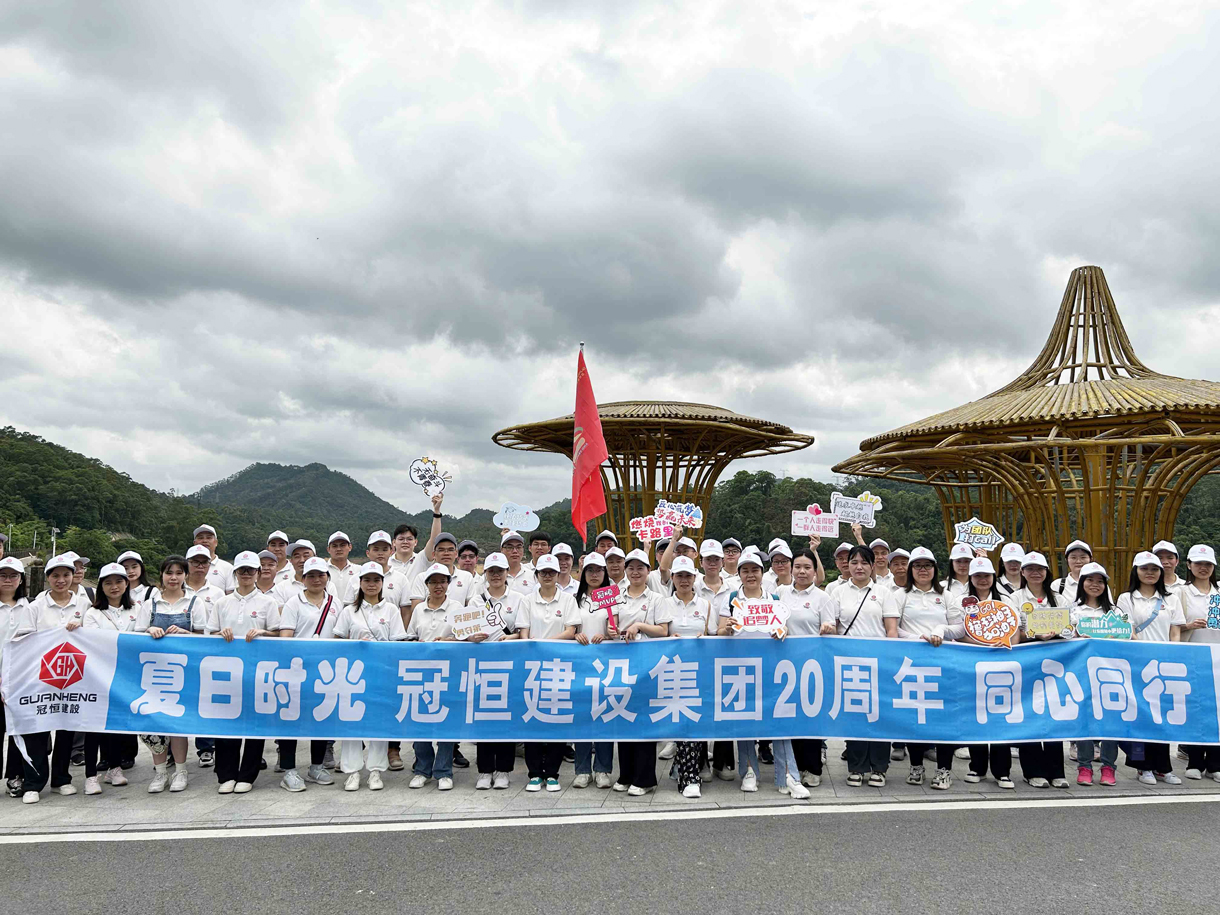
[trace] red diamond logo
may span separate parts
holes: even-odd
[[[64,642],[47,652],[41,659],[40,680],[53,688],[64,689],[83,679],[83,673],[87,655],[83,651],[69,643]]]

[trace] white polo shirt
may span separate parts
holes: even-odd
[[[837,607],[826,593],[814,586],[798,591],[794,585],[780,585],[777,593],[780,603],[788,609],[789,615],[786,625],[788,635],[798,637],[818,636],[823,623],[837,623]]]
[[[213,613],[220,600],[225,596],[225,592],[219,587],[211,584],[210,580],[197,590],[184,583],[183,589],[187,598],[196,597],[196,603],[195,608],[192,612],[192,630],[198,632],[204,632],[207,621]]]
[[[1054,580],[1049,589],[1053,590],[1057,596],[1062,595],[1064,599],[1060,604],[1070,605],[1078,600],[1079,579],[1072,577],[1070,575]]]
[[[447,598],[461,606],[465,605],[470,595],[474,579],[471,573],[455,567],[452,571],[447,591]],[[410,597],[412,601],[424,601],[428,596],[427,586],[422,573],[414,578],[411,586]]]
[[[33,627],[14,634],[25,634],[30,631],[42,631],[65,626],[70,622],[83,623],[85,614],[90,607],[90,602],[82,591],[71,591],[68,603],[60,606],[52,597],[49,588],[42,592],[29,603],[30,613],[26,619]]]
[[[1132,626],[1134,640],[1161,642],[1169,642],[1171,626],[1184,626],[1185,620],[1180,601],[1176,595],[1170,594],[1162,599],[1158,594],[1150,598],[1145,597],[1138,591],[1121,593],[1115,603],[1116,609],[1127,614]]]
[[[291,598],[304,592],[305,586],[303,581],[298,581],[294,576],[284,580],[278,581],[270,593],[278,602],[281,607],[285,606]],[[328,581],[326,588],[326,593],[337,598],[333,584]]]
[[[397,572],[409,582],[413,581],[415,577],[427,568],[430,564],[424,555],[420,552],[414,552],[410,560],[404,561],[392,554],[389,560],[390,569]]]
[[[964,617],[960,600],[931,589],[925,591],[913,586],[910,591],[903,589],[890,590],[886,596],[886,611],[884,615],[897,617],[899,621],[899,636],[908,639],[920,639],[926,636],[937,636],[946,640],[958,640],[965,636]]]
[[[452,628],[449,621],[451,614],[461,611],[463,604],[448,598],[437,608],[430,608],[426,599],[415,607],[406,631],[407,638],[429,642],[452,636]]]
[[[579,625],[580,617],[574,598],[557,589],[555,595],[551,600],[545,600],[537,590],[527,596],[524,603],[518,614],[517,629],[528,629],[530,640],[540,640],[553,638],[561,634],[567,627]]]
[[[110,607],[101,610],[91,607],[86,611],[82,624],[83,628],[93,628],[121,632],[132,632],[137,631],[140,613],[139,605],[135,604],[131,609],[114,608]]]
[[[658,609],[658,613],[669,621],[669,633],[670,637],[687,638],[699,637],[706,634],[712,610],[709,601],[699,596],[693,596],[689,603],[684,602],[675,594],[664,599]]]
[[[484,589],[472,594],[467,601],[467,609],[481,604],[487,611],[499,607],[499,615],[505,628],[512,631],[522,627],[521,618],[521,610],[528,598],[520,592],[505,588],[505,593],[500,598],[493,598],[486,590],[485,584]],[[488,637],[488,641],[496,641],[504,638],[508,633],[501,631],[491,633]]]
[[[232,564],[218,557],[211,559],[209,569],[207,573],[207,582],[216,587],[223,593],[235,590],[235,582]]]
[[[232,629],[234,637],[243,639],[250,630],[276,631],[279,627],[279,606],[274,597],[255,588],[247,595],[243,596],[236,591],[221,598],[207,618],[205,632],[217,633],[226,628]]]
[[[694,591],[695,595],[707,601],[711,609],[709,616],[707,633],[713,635],[718,633],[720,618],[731,616],[731,611],[729,607],[729,597],[734,589],[730,587],[727,580],[722,576],[719,581],[719,587],[714,590],[708,585],[703,574],[699,572],[696,576]]]
[[[333,630],[342,606],[333,594],[325,593],[321,607],[313,605],[305,596],[305,592],[302,590],[289,598],[284,605],[280,614],[279,630],[293,630],[293,638],[304,639],[328,639],[333,637]],[[319,622],[329,602],[329,608],[319,631]]]
[[[1188,623],[1200,618],[1206,620],[1208,616],[1208,606],[1212,597],[1220,594],[1220,588],[1212,585],[1207,593],[1201,592],[1192,582],[1188,584],[1183,581],[1183,586],[1176,595],[1182,606],[1184,623]],[[1181,634],[1182,640],[1199,643],[1210,642],[1220,642],[1220,630],[1203,628],[1191,630],[1183,630]]]
[[[384,599],[375,605],[363,600],[359,608],[353,603],[348,604],[343,607],[334,628],[334,637],[357,640],[388,641],[399,641],[407,639],[407,634],[398,605],[392,601]]]
[[[352,562],[348,561],[342,570],[328,561],[327,565],[330,576],[330,583],[334,590],[336,596],[344,603],[353,603],[359,588],[360,567]]]
[[[858,587],[848,578],[845,583],[829,595],[836,606],[838,622],[838,634],[864,638],[885,638],[886,634],[883,619],[887,616],[896,616],[895,612],[886,613],[885,602],[888,591],[877,587],[868,581],[863,589]]]

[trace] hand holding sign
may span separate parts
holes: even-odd
[[[412,462],[409,469],[409,474],[411,481],[422,487],[425,495],[430,498],[444,492],[446,484],[452,480],[452,473],[440,471],[437,462],[433,459],[425,456]]]
[[[990,600],[980,602],[971,596],[963,600],[964,622],[967,635],[975,641],[985,645],[995,646],[1002,645],[1007,648],[1011,648],[1018,635],[1020,620],[1016,610],[1006,603]]]
[[[732,602],[732,617],[734,630],[774,633],[783,633],[786,629],[786,622],[790,615],[788,607],[770,599],[750,599],[739,597]]]
[[[1039,637],[1051,637],[1058,635],[1066,638],[1071,636],[1070,611],[1066,606],[1054,607],[1035,607],[1031,602],[1026,602],[1020,607],[1026,618],[1026,631],[1030,636]]]
[[[1207,626],[1208,629],[1220,629],[1220,594],[1214,594],[1209,597],[1208,607]]]
[[[657,503],[653,516],[662,522],[681,526],[685,528],[698,528],[702,527],[703,514],[701,509],[693,503],[673,503],[661,498]]]
[[[830,508],[832,514],[836,514],[841,522],[852,524],[858,523],[864,527],[871,528],[877,526],[873,515],[882,508],[881,499],[866,491],[857,497],[850,497],[838,492],[832,493]]]
[[[659,540],[663,537],[672,537],[674,529],[673,525],[662,521],[655,516],[651,515],[632,519],[629,524],[629,528],[639,541],[649,543]]]
[[[504,502],[500,508],[499,512],[493,516],[492,523],[502,530],[511,530],[519,532],[528,532],[536,530],[540,524],[540,519],[536,512],[527,506],[518,504],[514,502]]]
[[[607,586],[595,589],[589,592],[591,602],[598,609],[606,609],[607,615],[608,631],[613,634],[617,632],[617,624],[614,609],[619,600],[620,590],[616,583]]]
[[[992,524],[981,521],[976,515],[966,521],[955,524],[955,532],[954,543],[960,543],[987,551],[995,549],[1005,539]]]
[[[840,517],[836,514],[823,512],[817,503],[808,506],[806,511],[794,510],[791,514],[791,534],[798,536],[818,537],[825,536],[834,537],[838,535]]]
[[[1131,640],[1133,631],[1132,625],[1126,617],[1112,609],[1100,617],[1081,617],[1076,626],[1076,630],[1079,635],[1085,638]]]

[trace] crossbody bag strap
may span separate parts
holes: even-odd
[[[1158,597],[1155,609],[1148,619],[1134,630],[1135,635],[1143,631],[1157,619],[1163,607],[1164,602],[1163,598]]]
[[[842,635],[847,636],[850,632],[861,612],[864,603],[867,599],[871,590],[871,584],[865,591],[857,608],[857,610],[852,620]]]
[[[320,614],[318,622],[314,632],[314,637],[319,637],[322,631],[333,602],[333,598],[329,594]]]

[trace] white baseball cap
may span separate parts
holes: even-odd
[[[509,568],[509,563],[505,555],[500,552],[492,552],[485,559],[483,565],[484,570],[495,568],[506,570]]]
[[[596,535],[595,543],[605,538],[613,540],[617,545],[618,541],[617,536],[610,530],[603,530]]]
[[[1082,540],[1077,539],[1068,544],[1064,551],[1065,556],[1074,550],[1079,549],[1083,550],[1092,556],[1092,551],[1090,546]]]
[[[562,542],[557,544],[552,548],[551,553],[556,556],[562,555],[566,555],[570,557],[574,555],[571,547],[567,544]]]
[[[786,542],[780,541],[775,547],[770,550],[769,559],[773,561],[777,555],[786,557],[790,560],[793,555],[790,547]]]
[[[976,557],[970,562],[969,575],[982,574],[995,574],[995,569],[990,559],[986,557]]]
[[[371,533],[368,538],[366,546],[371,546],[377,543],[383,543],[392,544],[392,539],[389,533],[383,530],[378,530]]]
[[[1045,569],[1049,569],[1049,565],[1045,557],[1042,553],[1036,551],[1032,551],[1025,554],[1022,564],[1022,568],[1030,566],[1040,566]]]
[[[0,569],[10,569],[24,575],[25,570],[23,563],[15,557],[11,556],[7,556],[0,560]]]
[[[329,576],[329,568],[327,560],[316,556],[309,559],[303,564],[302,575],[312,572],[317,571],[325,573]]]
[[[385,573],[380,563],[373,561],[368,561],[361,565],[359,571],[359,577],[363,577],[367,575],[375,575],[384,578]]]
[[[905,558],[910,559],[910,553],[904,549],[899,548],[890,551],[888,558],[888,562],[891,563],[896,559]]]
[[[502,535],[501,542],[502,547],[509,542],[516,540],[524,544],[524,538],[520,533],[510,530]]]
[[[129,550],[124,552],[117,557],[116,562],[121,563],[130,560],[138,561],[142,566],[144,563],[142,557],[138,552]]]
[[[195,537],[204,532],[210,533],[214,536],[217,534],[216,530],[213,526],[206,524],[202,524],[194,529],[192,537]]]
[[[723,558],[724,554],[723,548],[719,541],[707,539],[700,544],[699,552],[702,557],[716,557]]]
[[[1080,571],[1080,578],[1082,579],[1087,576],[1092,575],[1099,575],[1108,580],[1109,576],[1105,568],[1100,563],[1094,562],[1089,562],[1084,565]]]
[[[344,531],[334,531],[328,538],[328,546],[336,540],[342,540],[350,544],[352,541]]]
[[[602,568],[606,568],[606,562],[604,556],[600,553],[595,551],[584,556],[584,566],[597,566]]]
[[[535,565],[536,571],[550,570],[556,572],[560,571],[558,560],[554,555],[548,553],[539,557]]]
[[[778,545],[784,542],[783,538],[775,537],[768,545],[768,551],[774,550]]]
[[[286,532],[280,530],[276,530],[267,535],[267,543],[277,539],[284,541],[286,544],[291,541]]]
[[[58,568],[65,568],[71,571],[75,571],[73,559],[64,553],[48,560],[44,568],[44,574]]]
[[[451,579],[452,575],[449,569],[446,565],[439,563],[433,563],[426,569],[422,575],[422,579],[425,583],[431,578],[436,575],[442,575],[447,579]]]
[[[678,573],[684,573],[695,574],[695,569],[693,561],[689,557],[679,556],[674,559],[670,570],[671,576]]]
[[[884,539],[876,538],[868,544],[869,548],[874,550],[878,547],[882,547],[889,551],[889,544]]]
[[[1023,561],[1025,554],[1023,547],[1017,543],[1006,543],[1001,550],[1001,560],[1004,562],[1015,561],[1019,562]]]
[[[189,560],[198,557],[202,557],[211,560],[211,554],[207,547],[200,545],[194,545],[187,550],[186,557]]]
[[[1196,544],[1189,549],[1188,556],[1188,561],[1193,562],[1204,562],[1216,565],[1215,552],[1211,546],[1203,544]]]
[[[678,540],[677,546],[686,547],[692,550],[696,550],[697,546],[694,539],[684,536]]]
[[[646,551],[637,548],[628,553],[625,558],[628,563],[633,560],[637,560],[643,563],[648,567],[651,568],[651,561]]]
[[[955,560],[964,558],[969,559],[974,557],[974,553],[973,548],[966,544],[957,543],[953,545],[950,552],[950,559]]]
[[[761,555],[755,550],[744,550],[739,560],[738,567],[748,564],[753,564],[762,567],[763,563]]]
[[[1163,551],[1167,551],[1171,553],[1176,557],[1179,555],[1176,547],[1172,542],[1165,540],[1161,540],[1156,543],[1152,549],[1153,554]]]
[[[1161,564],[1159,559],[1152,551],[1141,551],[1135,555],[1132,564],[1133,567],[1138,567],[1146,565],[1154,565],[1160,568]]]
[[[304,548],[316,553],[316,549],[312,541],[305,539],[299,539],[290,545],[288,552],[289,557],[298,550]]]
[[[936,563],[936,559],[934,553],[926,547],[918,546],[910,552],[910,564],[918,560],[924,560]]]
[[[233,564],[235,570],[241,568],[260,569],[261,563],[258,554],[251,551],[244,551],[237,554],[235,558]]]
[[[834,550],[834,555],[836,556],[841,553],[847,553],[851,551],[852,545],[842,541]]]
[[[99,571],[97,580],[99,584],[106,578],[112,576],[121,576],[126,582],[127,576],[126,570],[117,562],[105,564]]]
[[[61,554],[62,557],[70,562],[75,563],[81,559],[76,552],[69,550]]]
[[[616,546],[608,549],[604,555],[607,556],[617,556],[615,557],[626,559],[628,554],[625,554],[621,548]],[[633,552],[644,552],[641,550],[633,550]]]

